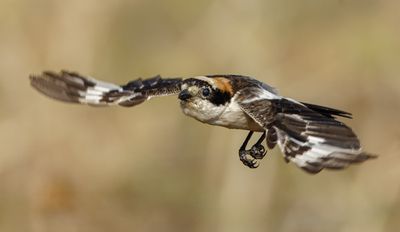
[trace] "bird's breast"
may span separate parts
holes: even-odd
[[[207,124],[220,126],[232,129],[240,129],[256,131],[264,131],[264,129],[243,111],[238,104],[234,101],[229,102],[227,105],[222,105],[218,106],[212,105],[203,101],[194,101],[192,102],[181,102],[181,106],[183,113],[200,121]]]
[[[240,129],[256,131],[264,131],[264,129],[250,117],[244,112],[236,102],[231,102],[226,108],[221,115],[213,120],[210,121],[209,124],[221,126],[226,127],[232,129]]]

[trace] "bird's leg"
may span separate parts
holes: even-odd
[[[259,165],[258,160],[251,155],[252,151],[250,150],[246,150],[246,147],[248,143],[254,132],[252,131],[250,131],[242,145],[239,150],[239,157],[243,164],[248,167],[251,168],[257,168]]]
[[[249,131],[249,132],[245,140],[240,148],[240,150],[246,150],[246,147],[254,132],[255,131]]]
[[[263,159],[267,152],[263,145],[261,145],[264,140],[266,136],[266,132],[264,131],[262,135],[256,143],[252,146],[250,150],[251,152],[251,156],[257,159]]]

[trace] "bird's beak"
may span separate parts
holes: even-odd
[[[191,98],[192,96],[188,90],[186,89],[185,89],[181,91],[178,97],[180,100],[185,101]]]

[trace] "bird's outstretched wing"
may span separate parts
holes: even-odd
[[[86,104],[95,106],[118,105],[129,107],[139,104],[155,96],[165,96],[179,93],[181,86],[182,79],[178,78],[164,79],[159,76],[143,80],[138,79],[121,86],[97,80],[89,77],[85,77],[75,72],[63,71],[58,73],[46,71],[39,75],[30,75],[31,85],[40,92],[52,98],[66,102]]]
[[[305,103],[301,103],[291,99],[281,97],[264,89],[257,87],[250,87],[239,91],[238,96],[240,107],[253,119],[267,130],[275,130],[277,137],[277,142],[284,156],[286,161],[291,161],[301,168],[310,173],[317,173],[325,168],[330,169],[342,169],[353,163],[359,163],[375,156],[362,152],[359,140],[353,131],[343,123],[338,121],[335,117],[339,116],[348,118],[352,115],[346,112],[326,107]]]

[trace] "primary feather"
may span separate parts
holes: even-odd
[[[110,83],[97,80],[93,78],[83,76],[75,72],[63,71],[59,73],[51,72],[46,71],[39,75],[30,75],[31,85],[38,91],[50,97],[66,102],[86,104],[95,106],[118,105],[129,107],[139,104],[149,99],[154,96],[164,96],[178,93],[180,89],[181,79],[179,78],[163,79],[159,76],[151,78],[145,80],[139,79],[130,82],[125,85],[121,86]]]

